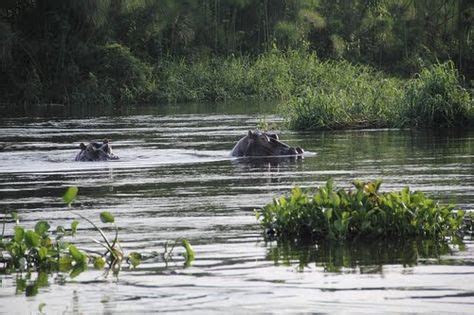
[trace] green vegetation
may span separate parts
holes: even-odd
[[[69,210],[73,214],[78,216],[92,225],[102,238],[93,241],[105,249],[103,253],[91,252],[79,249],[65,238],[76,236],[79,221],[73,220],[69,229],[61,226],[52,231],[48,221],[39,220],[31,231],[20,225],[16,214],[11,217],[16,221],[12,237],[5,237],[5,219],[3,223],[2,235],[0,237],[0,260],[4,265],[3,272],[21,271],[38,272],[38,284],[35,289],[47,280],[47,274],[54,272],[68,272],[71,277],[76,276],[87,269],[89,265],[93,265],[95,269],[103,269],[106,265],[115,275],[121,270],[123,262],[127,262],[130,267],[136,268],[143,259],[156,256],[145,257],[142,253],[131,252],[126,255],[119,242],[118,231],[114,216],[108,212],[100,212],[100,219],[102,223],[112,225],[115,235],[112,240],[108,238],[103,230],[91,220],[76,212]],[[189,266],[194,259],[194,253],[190,244],[187,240],[180,240],[185,251],[185,265]],[[76,197],[78,191],[77,187],[69,187],[62,199],[70,206]],[[171,257],[172,250],[166,250],[164,256]]]
[[[461,210],[455,211],[453,206],[443,206],[428,198],[422,192],[411,192],[408,187],[399,192],[379,193],[380,181],[365,183],[358,181],[354,181],[355,191],[334,188],[332,180],[329,180],[326,185],[317,189],[315,193],[303,192],[298,186],[292,190],[290,196],[277,198],[257,213],[257,217],[262,227],[266,229],[268,235],[274,236],[278,239],[301,242],[310,241],[350,241],[358,239],[387,239],[396,240],[414,238],[441,240],[445,238],[454,236],[461,231],[464,214]]]
[[[401,102],[403,106],[399,115],[400,125],[431,127],[444,127],[463,126],[474,122],[474,102],[471,95],[459,85],[459,78],[452,62],[448,62],[422,70],[417,78],[408,82],[408,86]]]
[[[398,1],[392,0],[377,1],[367,0],[343,1],[321,0],[214,0],[192,1],[157,0],[84,0],[4,0],[0,6],[0,103],[16,104],[21,107],[33,104],[55,103],[82,107],[91,106],[117,106],[159,101],[226,100],[248,97],[290,100],[290,104],[302,102],[313,109],[318,103],[332,107],[333,100],[343,105],[355,98],[354,106],[327,113],[309,125],[314,128],[334,116],[336,123],[326,123],[326,127],[371,123],[377,126],[395,121],[393,113],[400,109],[391,103],[402,88],[394,79],[380,80],[383,76],[370,68],[353,65],[362,64],[405,77],[421,72],[420,80],[424,80],[423,69],[430,65],[451,60],[465,79],[458,82],[466,87],[474,77],[473,4],[467,0]],[[408,113],[420,113],[434,105],[422,101],[427,93],[439,105],[436,94],[414,82],[406,99],[411,105]],[[360,107],[362,111],[379,110],[366,117],[355,114]],[[410,117],[411,124],[424,124],[424,119]],[[466,97],[454,97],[465,107]],[[388,108],[380,107],[383,101],[389,101]],[[314,53],[321,58],[314,66]],[[333,86],[320,88],[319,83]],[[275,50],[288,54],[278,55]],[[296,127],[307,128],[305,123]]]
[[[419,76],[404,82],[398,79],[388,78],[381,73],[364,66],[355,66],[340,62],[327,64],[319,63],[309,71],[314,75],[310,81],[306,80],[302,86],[306,88],[302,93],[292,97],[282,109],[291,128],[298,129],[330,129],[376,127],[448,127],[465,126],[474,123],[474,102],[469,92],[460,86],[460,79],[456,70],[451,62],[431,66],[422,70]]]

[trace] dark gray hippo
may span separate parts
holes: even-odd
[[[294,148],[280,141],[278,135],[274,133],[272,133],[257,131],[253,132],[249,130],[247,135],[239,140],[233,149],[230,155],[237,157],[260,157],[283,156],[294,156],[301,157],[305,151],[299,147]]]
[[[83,143],[79,146],[81,150],[76,156],[75,161],[99,161],[118,160],[119,157],[112,153],[112,149],[110,144],[108,140],[104,140],[101,142],[92,142],[87,145]]]

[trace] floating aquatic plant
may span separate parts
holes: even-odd
[[[267,232],[268,236],[291,241],[316,241],[320,240],[339,241],[362,239],[400,239],[409,238],[440,239],[455,235],[460,232],[463,224],[464,210],[455,210],[453,205],[441,205],[437,202],[427,197],[421,192],[413,192],[407,187],[397,192],[379,192],[381,181],[367,182],[353,181],[354,190],[334,189],[333,180],[328,180],[325,186],[317,188],[315,192],[304,191],[298,187],[293,188],[288,196],[277,198],[257,212],[257,218],[262,226]]]
[[[120,244],[118,236],[119,232],[113,215],[109,212],[101,212],[99,217],[102,223],[112,225],[115,235],[111,240],[98,225],[88,218],[77,212],[72,210],[71,204],[76,198],[78,191],[78,187],[69,187],[63,197],[64,202],[68,205],[70,212],[91,224],[101,237],[101,240],[93,239],[98,244],[104,248],[104,252],[93,252],[78,249],[75,245],[65,240],[67,236],[71,237],[76,235],[79,221],[74,219],[68,229],[63,226],[59,226],[52,230],[50,224],[43,220],[38,221],[32,230],[26,229],[19,224],[19,219],[15,213],[10,216],[15,223],[12,236],[5,237],[5,230],[6,220],[3,220],[2,234],[0,236],[0,260],[6,272],[13,271],[35,271],[40,273],[63,272],[68,272],[71,277],[76,276],[92,265],[97,269],[104,269],[107,265],[107,270],[111,270],[115,273],[119,272],[124,261],[132,267],[138,266],[145,257],[141,253],[135,252],[125,253]],[[185,250],[185,263],[188,267],[194,258],[194,253],[191,246],[187,240],[180,240]],[[171,257],[171,251],[166,254]]]

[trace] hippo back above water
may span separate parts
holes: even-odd
[[[117,160],[120,158],[113,153],[112,154],[112,149],[110,144],[108,140],[104,140],[101,142],[91,142],[87,145],[81,143],[79,147],[81,151],[75,156],[75,161],[100,161]]]
[[[237,157],[252,157],[285,156],[302,156],[304,152],[300,147],[292,147],[280,141],[277,135],[278,134],[258,131],[253,132],[249,130],[247,135],[239,140],[233,149],[230,155]]]

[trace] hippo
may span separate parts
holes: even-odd
[[[75,158],[75,161],[97,161],[118,160],[119,157],[112,153],[112,149],[110,144],[108,140],[104,140],[101,142],[92,142],[87,145],[83,143],[80,144],[79,147],[81,150]]]
[[[237,157],[258,157],[281,156],[294,156],[301,157],[305,151],[299,147],[294,148],[280,141],[278,135],[273,133],[257,131],[253,132],[249,130],[247,135],[239,140],[233,149],[230,155]]]

